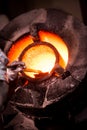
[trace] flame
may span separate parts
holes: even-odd
[[[52,70],[56,62],[56,55],[54,49],[49,46],[45,44],[35,44],[34,46],[27,48],[27,50],[23,52],[21,60],[26,64],[26,70],[25,68],[24,73],[28,76],[32,78],[44,77],[46,73],[50,73]]]
[[[65,43],[62,39],[62,38],[55,34],[49,32],[43,31],[39,31],[39,34],[38,32],[41,41],[47,42],[52,44],[58,51],[60,55],[59,60],[59,65],[65,69],[67,65],[68,61],[68,49]]]
[[[32,43],[33,43],[33,40],[32,36],[28,35],[30,36],[27,36],[23,37],[13,44],[8,53],[7,56],[9,60],[9,64],[14,61],[17,60],[18,60],[18,58],[21,53],[24,49],[25,48]]]

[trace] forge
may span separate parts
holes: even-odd
[[[74,123],[78,122],[77,115],[85,108],[87,104],[86,97],[87,87],[86,89],[87,77],[86,75],[87,71],[87,28],[81,21],[74,17],[70,14],[60,10],[56,9],[36,9],[25,13],[15,18],[0,31],[0,45],[2,49],[8,58],[9,60],[7,67],[8,68],[14,67],[11,69],[15,71],[15,67],[20,66],[20,62],[24,62],[24,68],[18,73],[16,81],[11,82],[8,95],[10,99],[9,100],[5,110],[3,114],[5,122],[5,129],[9,129],[10,127],[20,129],[22,125],[23,130],[30,130],[32,125],[32,130],[41,129],[48,129],[48,125],[42,123],[42,125],[38,126],[38,122],[47,120],[52,123],[57,118],[59,124],[72,121],[73,117]],[[32,124],[31,120],[36,122],[36,126]],[[13,119],[13,123],[11,124],[12,119]],[[18,120],[16,119],[18,115]],[[55,128],[50,128],[53,130]],[[25,119],[25,123],[23,122]],[[26,122],[28,122],[28,126]]]

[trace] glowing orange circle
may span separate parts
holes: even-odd
[[[25,63],[26,67],[26,69],[24,71],[24,75],[25,75],[30,78],[38,80],[36,79],[42,79],[48,77],[48,75],[50,75],[55,67],[56,63],[58,63],[58,52],[55,47],[48,43],[44,42],[40,43],[40,42],[38,43],[34,43],[25,48],[21,54],[19,58],[19,60],[20,60]]]

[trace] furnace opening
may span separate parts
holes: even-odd
[[[24,62],[26,67],[23,71],[23,76],[33,79],[37,80],[38,79],[43,79],[50,76],[54,72],[58,65],[65,70],[68,63],[68,48],[66,44],[61,37],[56,34],[45,31],[40,30],[38,33],[38,42],[34,42],[36,41],[32,40],[36,38],[30,35],[25,36],[20,39],[14,43],[12,45],[10,49],[7,54],[9,60],[9,64],[10,64],[15,61],[20,61]]]

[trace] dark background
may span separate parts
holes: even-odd
[[[70,13],[76,17],[77,17],[81,20],[86,24],[87,24],[87,0],[0,0],[0,13],[3,14],[7,15],[10,20],[19,15],[30,10],[37,8],[59,8],[64,10]]]

